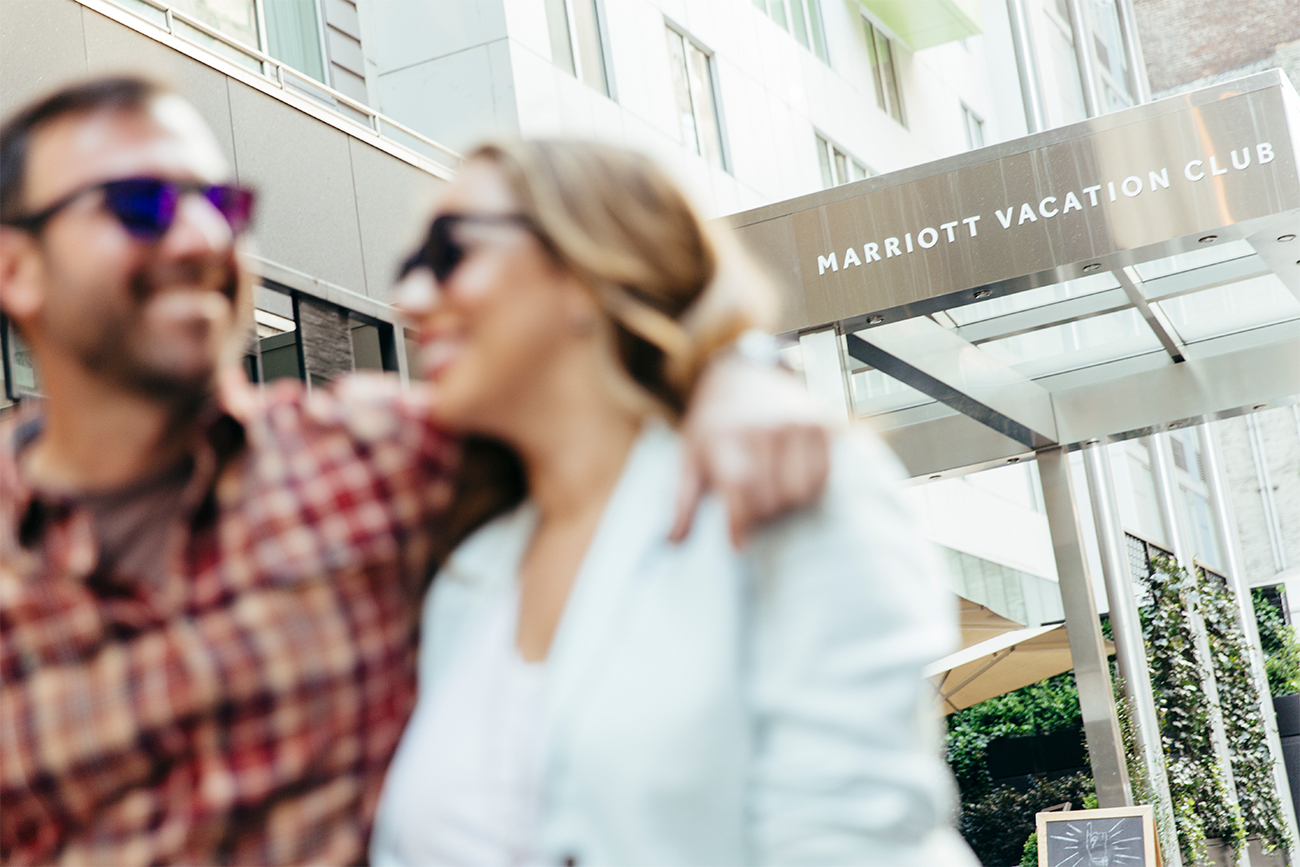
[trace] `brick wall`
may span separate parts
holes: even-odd
[[[1157,93],[1250,65],[1249,73],[1280,64],[1269,62],[1279,45],[1300,41],[1300,2],[1296,0],[1133,0],[1152,91]],[[1295,50],[1292,59],[1300,58],[1300,50]]]

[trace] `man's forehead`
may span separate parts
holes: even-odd
[[[164,95],[151,101],[143,110],[108,109],[58,118],[36,132],[29,149],[26,182],[27,199],[33,204],[48,202],[84,185],[121,177],[154,176],[215,182],[230,179],[229,166],[209,128],[194,107],[177,95]]]

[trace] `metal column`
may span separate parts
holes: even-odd
[[[808,389],[836,413],[852,422],[854,416],[850,388],[847,376],[841,337],[836,327],[803,334],[799,338],[803,359],[804,375]]]
[[[1105,648],[1085,552],[1070,472],[1068,450],[1064,447],[1052,447],[1037,452],[1045,508],[1052,540],[1065,619],[1087,743],[1099,805],[1104,808],[1132,805],[1132,795]]]
[[[1140,41],[1140,36],[1132,0],[1117,0],[1117,8],[1120,31],[1130,75],[1130,87],[1136,104],[1150,103],[1152,96],[1144,56]]]
[[[1290,843],[1288,847],[1293,855],[1300,854],[1300,835],[1296,826],[1294,808],[1264,664],[1264,657],[1245,573],[1235,517],[1229,496],[1218,435],[1212,424],[1203,424],[1196,429],[1204,458],[1210,496],[1224,546],[1226,572],[1230,589],[1237,601],[1238,613],[1247,644],[1251,670],[1260,703],[1268,747],[1273,760],[1273,775]]]
[[[1161,742],[1159,720],[1154,702],[1145,648],[1119,514],[1107,446],[1094,439],[1083,446],[1082,451],[1110,609],[1110,618],[1120,673],[1124,680],[1124,691],[1131,708],[1136,744],[1157,818],[1162,853],[1169,867],[1181,867],[1182,863]]]
[[[1105,110],[1099,91],[1094,52],[1092,29],[1086,4],[1089,0],[1066,0],[1070,16],[1074,47],[1085,109],[1089,118],[1101,116]]]
[[[1010,28],[1015,55],[1028,133],[1033,134],[1047,129],[1048,125],[1034,38],[1033,24],[1024,0],[1007,0]]]

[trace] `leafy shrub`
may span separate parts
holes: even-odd
[[[1262,589],[1256,589],[1251,593],[1261,645],[1266,657],[1265,666],[1271,693],[1276,696],[1300,693],[1300,644],[1293,626],[1287,623],[1277,605],[1267,598]]]
[[[980,798],[989,793],[992,783],[988,772],[986,752],[989,742],[999,737],[1044,734],[1062,730],[1075,730],[1083,728],[1077,690],[1072,671],[1059,675],[953,713],[948,718],[947,757],[961,790],[963,802]]]
[[[1091,777],[1086,772],[1050,782],[1033,781],[1028,792],[1021,793],[1009,786],[994,788],[987,766],[987,745],[997,737],[1045,734],[1063,730],[1081,730],[1082,719],[1073,672],[1067,672],[954,713],[948,717],[947,754],[961,791],[962,807],[959,829],[985,865],[1019,864],[1027,838],[1034,830],[1034,815],[1043,808],[1071,800],[1076,809],[1095,801]]]
[[[1186,572],[1173,559],[1153,557],[1153,573],[1146,578],[1150,597],[1139,607],[1157,713],[1161,723],[1161,738],[1180,847],[1186,863],[1199,863],[1204,859],[1205,837],[1219,837],[1238,845],[1246,837],[1240,813],[1231,806],[1212,740],[1210,699],[1206,694],[1189,611],[1200,608],[1201,581]]]
[[[1089,774],[1079,773],[1054,780],[1031,779],[1028,790],[1022,792],[1011,786],[999,786],[980,799],[963,804],[958,828],[982,864],[990,866],[1020,864],[1027,850],[1027,840],[1035,831],[1035,815],[1043,809],[1068,801],[1076,810],[1090,804],[1095,805],[1094,786]]]

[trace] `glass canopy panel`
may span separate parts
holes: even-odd
[[[1147,325],[1138,311],[1131,308],[978,344],[979,348],[994,358],[1030,378],[1036,378],[1138,355],[1162,349],[1158,338]]]
[[[1046,306],[1066,299],[1084,296],[1120,287],[1118,279],[1110,271],[1066,281],[947,310],[948,315],[959,325],[965,325],[1025,310]]]
[[[1137,282],[1145,298],[1152,300],[1199,291],[1216,285],[1233,283],[1270,273],[1270,268],[1257,253],[1174,273],[1144,281]],[[1131,274],[1136,274],[1136,269],[1129,269]]]
[[[1217,245],[1212,245],[1185,253],[1170,256],[1144,263],[1137,264],[1133,267],[1141,279],[1145,281],[1251,255],[1256,252],[1247,240],[1239,240]]]
[[[1190,343],[1275,323],[1300,318],[1300,299],[1293,295],[1275,274],[1262,276],[1153,303],[1166,315],[1184,342]]]
[[[850,378],[850,383],[854,412],[859,417],[864,417],[934,402],[933,398],[874,368],[870,368],[853,374]]]

